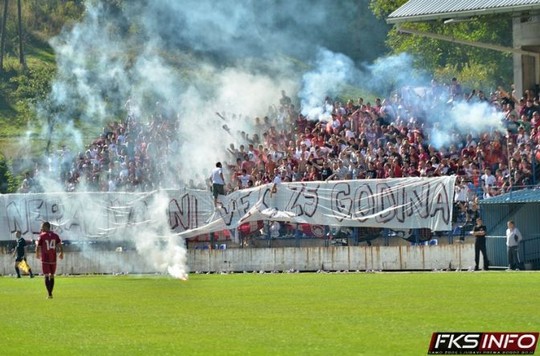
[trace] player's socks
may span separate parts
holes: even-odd
[[[30,278],[34,278],[34,277],[33,273],[31,269],[29,269],[29,272]]]
[[[55,281],[54,277],[51,277],[50,282],[50,293],[49,293],[52,297],[52,293],[54,288],[54,281]]]
[[[17,267],[15,267],[16,275],[17,273],[17,278],[21,278],[20,271],[21,270]]]
[[[45,278],[45,283],[48,294],[50,297],[52,294],[51,283],[50,278],[51,277],[47,276]]]

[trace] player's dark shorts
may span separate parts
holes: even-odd
[[[25,262],[26,260],[25,256],[17,256],[15,260],[15,262],[20,262],[24,260]]]
[[[45,275],[49,274],[54,275],[56,271],[56,266],[57,266],[56,262],[42,262],[42,271],[44,275]]]
[[[212,190],[214,198],[217,198],[218,195],[225,195],[224,186],[225,185],[220,184],[216,184],[214,183],[212,187]]]

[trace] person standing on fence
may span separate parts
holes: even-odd
[[[21,235],[21,231],[17,230],[15,238],[17,239],[17,244],[15,250],[12,254],[16,257],[15,262],[15,269],[17,276],[17,278],[21,278],[20,270],[22,269],[25,272],[29,273],[30,278],[34,277],[32,270],[28,264],[26,258],[25,253],[26,241]]]
[[[225,195],[225,182],[222,170],[222,166],[221,162],[217,162],[215,167],[212,171],[211,175],[209,179],[212,185],[212,192],[213,194],[215,207],[219,206],[218,205],[218,195]]]
[[[42,269],[45,279],[45,284],[48,294],[48,298],[52,299],[53,297],[52,293],[54,288],[54,277],[56,270],[57,252],[59,252],[58,258],[63,260],[63,251],[62,242],[60,238],[57,234],[50,230],[50,222],[42,222],[41,231],[36,248],[36,258],[42,260]]]
[[[489,269],[489,261],[487,256],[486,243],[486,239],[487,229],[483,222],[481,218],[476,218],[476,224],[472,231],[473,236],[475,236],[475,271],[479,271],[479,265],[480,253],[482,253],[484,267],[484,271]]]
[[[514,221],[511,220],[507,222],[506,238],[507,252],[508,258],[509,270],[519,270],[519,245],[523,238],[520,231],[515,225]]]

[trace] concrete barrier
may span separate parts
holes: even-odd
[[[188,250],[187,257],[189,270],[193,272],[284,271],[293,269],[298,271],[377,270],[403,270],[466,269],[474,265],[474,245],[467,243],[431,246],[355,246],[333,247],[233,248],[213,250]],[[162,273],[166,271],[158,270],[134,251],[115,252],[111,251],[96,251],[92,252],[67,252],[63,261],[58,264],[57,274],[70,274]],[[14,258],[9,254],[2,254],[0,258],[0,275],[14,275]],[[41,262],[35,258],[33,254],[28,254],[28,263],[36,274],[41,272]]]
[[[330,271],[345,270],[422,270],[445,269],[464,269],[474,266],[474,246],[467,244],[457,244],[455,245],[433,246],[377,246],[369,247],[361,246],[292,248],[252,249],[238,249],[189,251],[188,261],[191,271],[235,271],[282,271],[292,269],[303,271],[309,271],[326,270]]]

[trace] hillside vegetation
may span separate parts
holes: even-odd
[[[4,30],[4,47],[2,64],[0,71],[0,193],[12,192],[16,190],[20,182],[19,172],[13,174],[13,160],[18,161],[34,154],[40,149],[40,145],[21,148],[20,141],[25,137],[38,136],[33,130],[40,127],[36,123],[36,104],[49,93],[51,82],[55,72],[55,65],[54,52],[48,42],[50,38],[58,34],[64,27],[76,22],[83,14],[84,10],[83,1],[53,0],[44,1],[40,0],[2,0],[0,4],[1,15],[0,20],[0,31]],[[20,21],[23,36],[19,37],[19,25],[18,6],[20,6]],[[21,64],[20,45],[22,41],[23,59]]]
[[[50,0],[46,1],[34,0],[21,1],[22,42],[24,59],[24,64],[20,63],[17,1],[13,0],[0,1],[0,10],[4,16],[4,6],[7,1],[7,10],[5,26],[5,40],[3,61],[0,76],[0,150],[4,155],[12,157],[15,153],[13,146],[14,140],[22,135],[32,135],[32,132],[26,132],[28,127],[36,117],[35,110],[35,105],[49,93],[51,80],[55,72],[54,52],[48,42],[49,39],[59,33],[64,26],[68,26],[76,21],[82,16],[84,10],[83,1]]]

